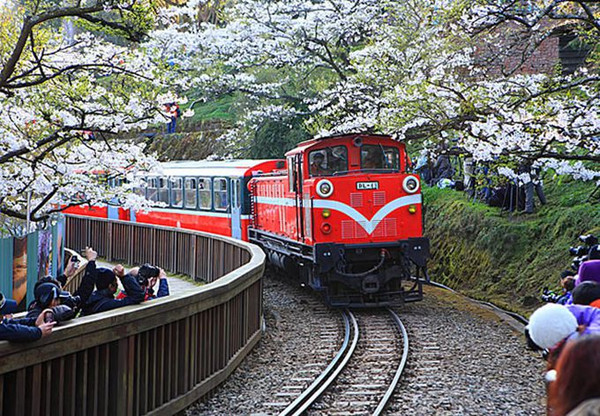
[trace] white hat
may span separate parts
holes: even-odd
[[[547,304],[536,310],[531,316],[527,328],[532,341],[540,347],[546,349],[550,348],[576,331],[578,324],[576,318],[565,306],[556,304]]]

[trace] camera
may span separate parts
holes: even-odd
[[[571,264],[571,267],[574,271],[578,272],[580,266],[582,262],[583,262],[582,257],[578,257],[574,258]]]
[[[569,253],[575,257],[571,263],[571,267],[574,271],[578,271],[581,264],[582,263],[590,259],[590,254],[592,254],[592,259],[599,258],[598,253],[598,238],[591,234],[577,236],[578,238],[584,245],[577,246],[569,248]]]
[[[138,283],[142,286],[147,286],[150,279],[160,276],[160,269],[157,267],[146,263],[140,267],[138,272],[137,279]]]
[[[74,310],[78,309],[81,305],[81,300],[80,296],[72,296],[70,293],[66,292],[62,292],[59,296],[60,301],[61,305],[65,305]]]
[[[551,291],[546,287],[543,290],[541,297],[541,300],[545,302],[553,303],[557,303],[558,301],[561,297],[562,296]]]
[[[50,311],[44,313],[44,317],[43,319],[45,323],[54,322],[55,322],[54,313]]]
[[[587,247],[588,245],[588,251],[590,246],[598,244],[598,238],[591,234],[587,234],[589,235],[581,235],[578,237],[580,241],[584,243]]]
[[[588,253],[589,251],[589,247],[583,246],[579,246],[575,247],[570,247],[569,249],[569,253],[574,256],[582,256]]]
[[[47,323],[50,322],[54,322],[59,323],[67,321],[73,319],[77,313],[74,309],[66,305],[59,305],[52,308],[51,310],[44,312],[44,316],[43,320]]]

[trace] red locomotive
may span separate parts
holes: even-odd
[[[422,201],[419,177],[407,172],[409,161],[404,144],[385,136],[369,134],[353,134],[305,141],[286,154],[286,160],[257,160],[181,162],[163,163],[163,176],[146,178],[146,187],[137,190],[149,199],[166,203],[169,208],[155,208],[146,213],[130,213],[118,208],[70,208],[69,213],[101,216],[206,231],[251,241],[263,247],[273,265],[298,278],[301,282],[324,294],[328,303],[334,306],[388,306],[422,299],[422,281],[428,277],[425,271],[429,250],[428,238],[423,238]]]

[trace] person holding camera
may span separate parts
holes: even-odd
[[[145,294],[135,277],[130,274],[116,275],[114,271],[106,268],[95,269],[96,275],[95,284],[96,288],[83,305],[81,315],[83,316],[106,311],[130,305],[139,304],[144,300]],[[127,296],[120,299],[114,298],[118,288],[117,275],[121,281]]]
[[[50,334],[56,322],[53,321],[45,322],[41,314],[37,319],[29,318],[12,319],[11,314],[17,309],[17,304],[14,300],[5,298],[0,292],[0,314],[5,316],[0,323],[0,340],[4,340],[18,342],[34,341]]]
[[[74,318],[78,312],[79,298],[71,296],[70,292],[62,291],[59,282],[53,279],[45,278],[36,283],[34,291],[35,300],[30,306],[26,318],[33,319],[37,319],[40,315],[44,314],[44,321],[60,323]]]
[[[134,276],[145,293],[144,301],[164,297],[170,295],[166,272],[162,269],[147,263],[140,267],[136,267],[131,269],[128,274]],[[115,274],[121,277],[125,275],[125,270],[122,265],[118,264],[113,270]],[[128,295],[122,291],[117,297],[118,300],[124,298]],[[155,294],[153,290],[158,280],[159,286],[157,293]]]
[[[77,314],[82,306],[92,294],[99,269],[97,268],[95,263],[97,256],[97,252],[87,246],[85,250],[85,255],[88,261],[83,278],[78,288],[72,296],[68,291],[62,291],[62,285],[65,284],[68,278],[74,275],[78,268],[79,260],[77,256],[73,256],[66,269],[64,274],[55,279],[50,276],[45,277],[36,282],[34,289],[34,293],[35,299],[29,307],[26,317],[35,319],[48,308],[50,312],[44,312],[47,316],[45,321],[54,321],[58,323],[73,319]]]

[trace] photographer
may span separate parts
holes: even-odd
[[[117,275],[111,270],[104,268],[96,269],[97,276],[95,281],[96,289],[89,297],[83,306],[82,311],[82,315],[89,315],[114,309],[130,305],[141,303],[144,299],[144,291],[140,286],[135,277],[129,274],[125,275],[119,277],[127,295],[125,298],[117,299],[114,296],[118,288]]]
[[[566,271],[561,272],[559,282],[562,292],[561,294],[550,291],[547,287],[543,289],[543,293],[541,297],[542,301],[552,303],[556,303],[564,305],[572,304],[572,292],[575,287],[575,272],[568,270],[564,270]]]
[[[52,321],[46,323],[41,315],[36,319],[31,318],[11,319],[9,314],[13,313],[17,306],[15,300],[7,299],[0,292],[0,315],[9,315],[0,322],[0,340],[4,340],[16,342],[34,341],[50,334],[55,323]]]
[[[147,300],[159,298],[169,295],[169,290],[167,276],[164,270],[146,263],[140,267],[132,268],[128,273],[136,278],[140,287],[144,290],[145,296],[144,300]],[[125,270],[122,265],[117,265],[113,270],[115,274],[121,277],[125,275]],[[118,300],[124,298],[128,295],[122,291],[117,297]],[[158,279],[159,287],[156,295],[154,292],[154,288]]]
[[[29,310],[26,316],[27,319],[37,319],[42,313],[45,315],[43,319],[47,322],[55,322],[60,323],[74,318],[77,315],[79,299],[72,297],[69,292],[62,291],[58,282],[52,279],[45,278],[36,283],[34,291],[35,301],[30,305]]]
[[[66,269],[64,274],[55,279],[50,276],[46,276],[36,283],[34,289],[35,300],[30,304],[26,318],[37,318],[44,310],[49,308],[52,313],[52,321],[63,322],[74,318],[78,313],[80,308],[90,296],[93,291],[98,272],[95,262],[98,254],[91,248],[86,246],[85,255],[88,261],[83,278],[78,288],[73,295],[66,291],[62,291],[62,285],[65,284],[68,278],[74,275],[78,268],[79,260],[77,256],[73,256]]]
[[[99,271],[107,269],[96,267],[97,252],[90,247],[85,247],[84,254],[88,262],[82,280],[78,289],[74,292],[74,296],[78,296],[82,306],[86,303],[93,292],[97,277]]]

